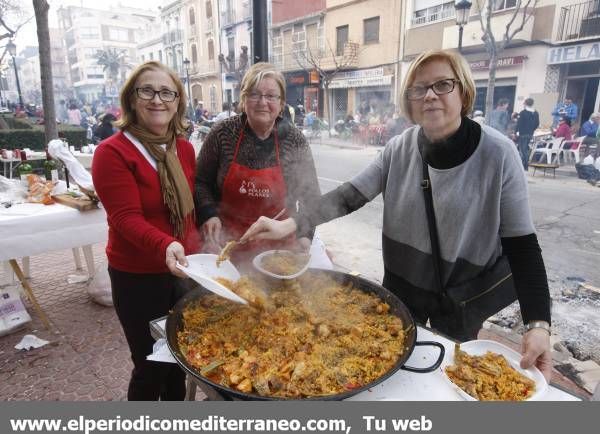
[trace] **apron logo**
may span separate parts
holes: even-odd
[[[254,182],[248,181],[243,180],[241,185],[239,189],[239,193],[243,195],[247,194],[249,197],[262,198],[270,198],[271,196],[270,188],[257,188]]]

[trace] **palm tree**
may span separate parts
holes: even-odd
[[[98,50],[95,55],[97,64],[103,66],[104,73],[107,73],[108,81],[112,82],[116,84],[119,80],[120,73],[123,74],[125,69],[132,68],[126,61],[127,50],[118,50],[114,48],[108,48],[104,50]]]

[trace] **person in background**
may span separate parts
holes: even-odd
[[[565,116],[560,116],[558,126],[554,132],[554,137],[561,137],[565,140],[572,140],[571,123],[571,119]]]
[[[57,112],[58,121],[61,123],[67,123],[69,119],[68,117],[68,113],[67,106],[65,100],[60,100],[59,106]]]
[[[422,183],[426,167],[429,175],[439,235],[442,285],[451,286],[463,284],[486,272],[502,254],[508,257],[524,323],[528,326],[522,341],[522,368],[536,364],[548,380],[551,376],[552,360],[550,349],[550,299],[545,267],[534,227],[527,191],[527,182],[515,145],[489,126],[482,126],[468,118],[475,98],[475,86],[468,63],[457,52],[437,50],[421,53],[409,67],[401,89],[403,111],[416,125],[390,141],[370,165],[350,181],[321,197],[313,211],[306,210],[282,222],[262,217],[242,236],[242,241],[280,238],[351,213],[383,193],[383,254],[384,270],[383,285],[403,301],[419,324],[430,322],[432,327],[460,341],[474,339],[483,324],[454,318],[452,310],[448,311],[438,291]]]
[[[552,129],[556,128],[559,122],[561,116],[566,117],[570,119],[570,121],[576,121],[578,116],[578,107],[573,101],[572,96],[566,96],[563,102],[557,104],[555,108],[552,112],[553,120]]]
[[[235,113],[231,108],[231,107],[230,103],[226,102],[225,101],[222,105],[222,112],[218,113],[214,119],[213,118],[214,122],[218,122],[228,118],[235,115]]]
[[[534,101],[531,97],[524,100],[524,109],[520,112],[516,127],[517,141],[519,151],[524,169],[526,172],[528,169],[528,164],[530,152],[529,145],[535,131],[539,126],[539,113],[533,108]]]
[[[195,110],[195,121],[199,123],[201,123],[203,120],[203,102],[201,101],[197,101],[196,99]]]
[[[108,138],[117,132],[116,128],[113,126],[113,122],[116,121],[115,116],[109,113],[105,113],[102,117],[99,124],[95,128],[93,136],[96,142],[100,142]]]
[[[600,112],[593,112],[590,116],[588,120],[582,125],[580,133],[581,136],[584,136],[583,143],[587,145],[598,144],[597,131],[598,133],[598,127],[600,123]]]
[[[485,125],[486,124],[484,114],[481,110],[476,110],[473,112],[472,119],[472,120],[476,122],[481,125]]]
[[[507,134],[507,128],[509,121],[508,107],[509,103],[508,99],[502,97],[498,102],[495,109],[491,112],[489,121],[489,125],[505,135]]]
[[[295,215],[298,209],[312,209],[320,195],[320,191],[310,147],[301,131],[282,119],[282,113],[284,109],[286,84],[282,74],[271,64],[260,62],[249,68],[241,82],[240,104],[241,114],[231,117],[212,127],[203,144],[197,161],[196,196],[197,222],[201,227],[207,251],[218,252],[227,241],[238,239],[259,216],[273,217],[285,208],[285,217]],[[232,260],[238,266],[244,267],[257,253],[279,247],[294,246],[294,236],[280,242],[258,242],[236,247],[232,252]],[[297,235],[305,245],[312,236],[313,231],[309,229]]]
[[[515,112],[513,112],[510,117],[510,119],[508,123],[506,132],[506,136],[516,143],[517,137],[516,132],[516,128],[519,116],[519,113]]]
[[[76,104],[72,103],[69,107],[68,114],[68,124],[71,125],[76,126],[80,126],[81,124],[82,118],[81,111],[78,109]]]
[[[192,145],[182,137],[187,126],[185,90],[176,72],[158,62],[151,61],[140,64],[130,75],[121,91],[120,97],[123,115],[117,124],[122,130],[102,142],[95,152],[92,170],[93,183],[107,214],[109,233],[106,249],[114,306],[129,346],[134,366],[129,384],[127,396],[129,400],[181,400],[185,397],[185,373],[176,365],[145,360],[152,353],[154,341],[149,330],[149,321],[166,315],[181,295],[188,280],[179,279],[186,276],[176,267],[177,262],[187,267],[186,255],[199,251],[199,238],[194,222],[194,192],[195,154]]]

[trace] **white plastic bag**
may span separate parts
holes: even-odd
[[[94,302],[104,306],[113,306],[111,286],[110,278],[108,273],[107,262],[103,261],[96,269],[95,274],[88,285],[87,292]]]
[[[26,310],[20,297],[18,286],[6,286],[0,289],[0,336],[13,332],[31,320],[30,316]]]

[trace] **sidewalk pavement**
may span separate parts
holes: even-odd
[[[66,283],[70,274],[85,274],[82,270],[76,271],[70,249],[39,255],[31,258],[31,285],[38,300],[50,319],[53,329],[46,330],[29,302],[25,302],[33,321],[16,332],[0,337],[0,400],[112,401],[126,399],[128,381],[132,365],[127,344],[113,308],[98,305],[91,301],[86,291],[87,283]],[[28,351],[19,351],[13,348],[28,333],[51,342],[46,346]],[[585,398],[591,395],[555,370],[552,381],[560,387]],[[518,350],[518,338],[510,335],[504,336],[492,328],[481,331],[480,338],[499,340]],[[94,245],[93,250],[96,263],[103,268],[105,263],[104,245]],[[0,270],[0,281],[6,278]]]

